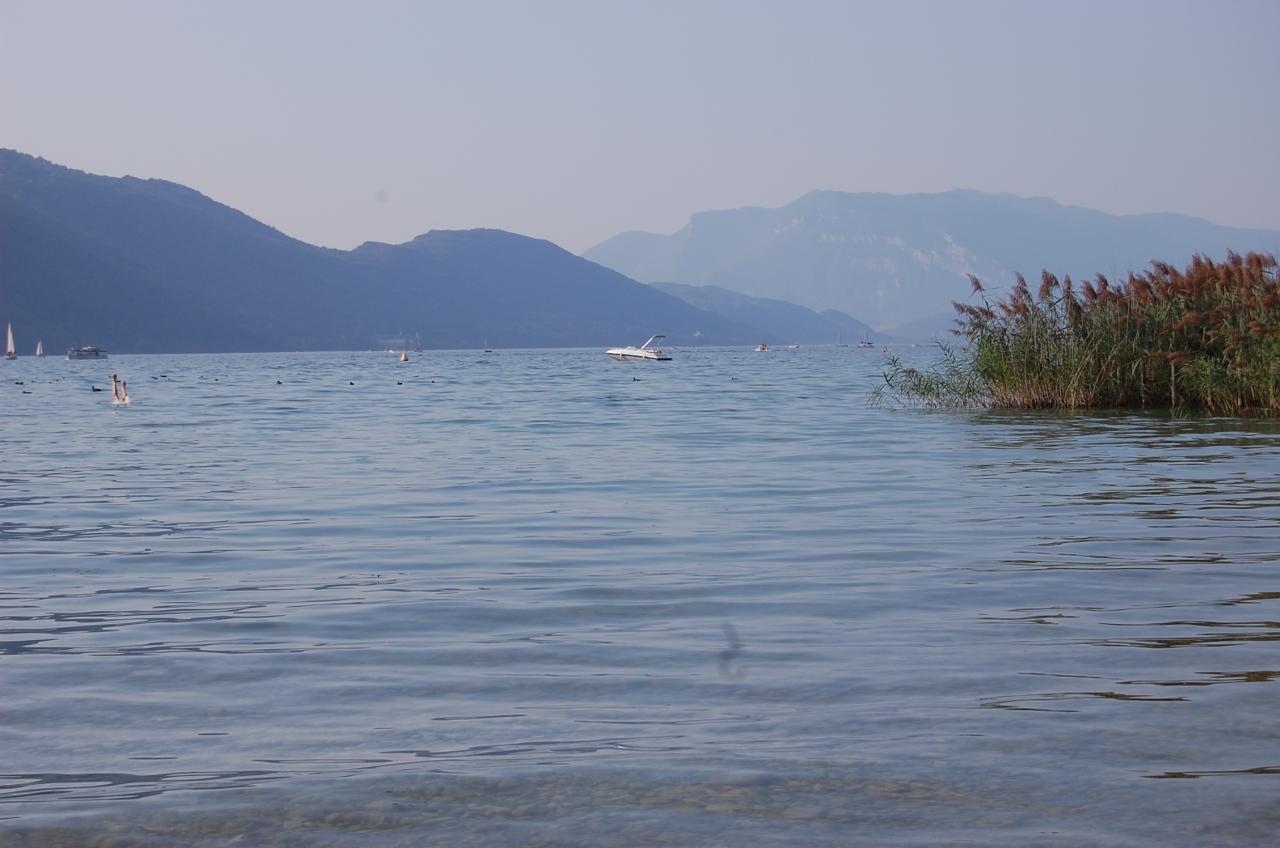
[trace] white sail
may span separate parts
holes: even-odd
[[[45,356],[43,346],[42,340],[39,340],[36,349],[35,354],[37,357],[41,357]]]
[[[9,323],[7,327],[7,339],[5,353],[5,358],[12,359],[16,357],[16,348],[15,346],[11,323]]]

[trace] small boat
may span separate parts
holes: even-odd
[[[787,346],[786,344],[786,349],[791,350],[797,349],[801,348],[799,344],[788,344]]]
[[[35,357],[45,357],[42,340],[39,340],[35,352]]]
[[[857,344],[857,347],[867,349],[874,348],[874,343],[870,339],[868,335],[864,332],[862,337]]]
[[[667,337],[664,335],[654,335],[639,347],[631,346],[607,349],[606,354],[618,361],[670,361],[671,357],[657,345]]]
[[[7,327],[7,340],[4,358],[7,360],[12,360],[17,358],[11,322]]]
[[[761,342],[754,348],[758,352],[765,352],[769,350],[769,347],[767,343]]]
[[[103,359],[108,358],[107,352],[98,348],[90,346],[76,348],[70,348],[67,352],[67,360],[90,359]]]
[[[409,357],[406,350],[401,353],[400,362],[405,363],[410,362]]]

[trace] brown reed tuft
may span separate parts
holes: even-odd
[[[981,305],[956,303],[958,334],[965,341],[961,351],[945,347],[943,364],[929,371],[908,370],[891,359],[884,390],[898,398],[939,406],[986,406],[1002,408],[1166,408],[1201,411],[1216,415],[1280,415],[1280,288],[1274,255],[1229,253],[1221,264],[1197,254],[1183,271],[1161,261],[1115,285],[1103,275],[1081,282],[1078,297],[1070,279],[1044,271],[1034,296],[1020,273],[1004,298],[991,303],[980,280],[970,275],[973,292],[984,297]]]

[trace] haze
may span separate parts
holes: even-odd
[[[366,240],[398,242],[433,228],[496,227],[545,238],[578,252],[625,229],[673,232],[698,210],[785,203],[811,189],[928,193],[959,187],[1042,196],[1117,213],[1177,211],[1236,226],[1280,228],[1277,89],[1280,82],[1280,3],[993,3],[491,2],[487,3],[7,2],[0,6],[0,144],[95,173],[167,178],[193,187],[310,243],[347,248]]]

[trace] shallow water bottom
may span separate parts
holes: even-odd
[[[128,814],[31,822],[6,834],[3,844],[23,848],[87,846],[270,846],[411,845],[631,846],[803,845],[1098,846],[1193,845],[1248,846],[1270,844],[1280,820],[1271,780],[1211,784],[1188,775],[1171,792],[1171,781],[1098,783],[1096,776],[1035,774],[1013,776],[949,763],[935,775],[892,777],[881,769],[810,763],[771,764],[764,770],[689,768],[676,777],[643,770],[569,769],[546,773],[485,777],[442,774],[347,779],[338,793],[331,781],[291,781],[286,789],[224,790],[134,803]]]

